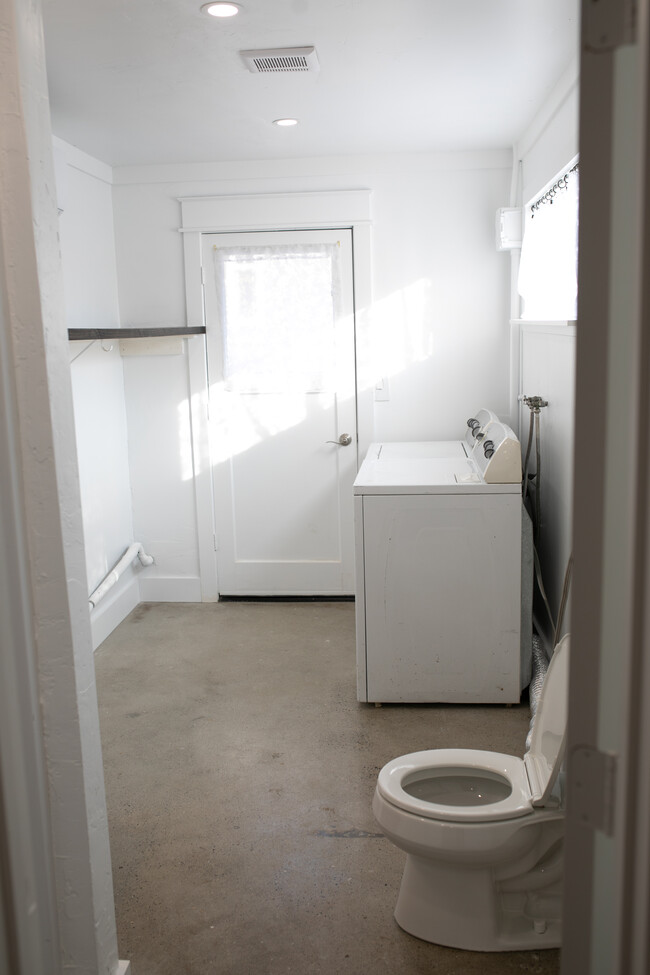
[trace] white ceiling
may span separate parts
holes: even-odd
[[[578,56],[579,0],[241,0],[242,12],[235,18],[219,21],[200,12],[201,0],[43,0],[46,51],[54,134],[112,165],[249,160],[352,154],[505,148],[516,142],[565,69]],[[293,47],[315,44],[321,67],[317,74],[254,75],[247,70],[238,52],[250,48]],[[273,118],[298,116],[301,125],[290,130],[271,125]]]

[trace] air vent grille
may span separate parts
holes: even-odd
[[[319,70],[319,64],[315,49],[312,45],[311,47],[258,50],[250,50],[240,52],[249,70],[253,73],[298,73],[314,72]]]

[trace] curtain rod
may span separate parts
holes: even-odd
[[[554,195],[559,191],[567,188],[568,179],[571,174],[578,171],[580,163],[576,163],[572,168],[568,170],[543,194],[530,206],[531,214],[531,218],[534,218],[535,212],[542,204],[548,203],[552,204]]]

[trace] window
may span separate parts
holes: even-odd
[[[522,319],[539,321],[559,321],[574,320],[577,316],[578,203],[578,164],[559,177],[545,193],[525,207],[525,221],[519,274],[518,289],[523,300]]]
[[[226,390],[253,393],[268,393],[295,390],[316,392],[333,389],[335,364],[336,316],[340,290],[339,271],[339,247],[334,243],[292,243],[281,245],[213,246],[214,268],[223,334],[223,372]]]

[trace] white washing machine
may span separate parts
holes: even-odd
[[[372,702],[427,702],[516,703],[530,678],[531,608],[522,597],[522,545],[531,552],[525,585],[532,595],[532,538],[527,542],[529,521],[521,502],[521,449],[514,432],[498,421],[492,421],[485,437],[471,449],[450,456],[440,455],[440,442],[372,444],[355,480],[356,586],[358,700]]]

